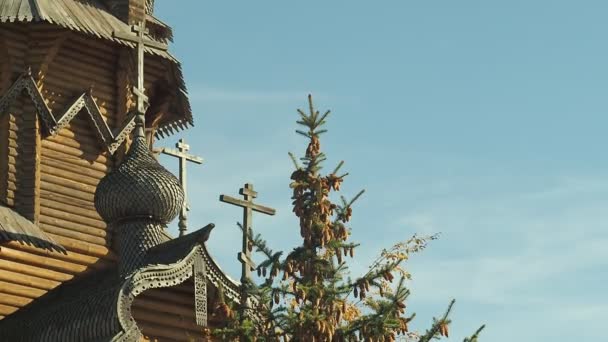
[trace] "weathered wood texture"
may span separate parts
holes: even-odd
[[[96,263],[98,258],[107,259],[111,242],[111,234],[106,231],[106,225],[94,209],[93,199],[97,184],[113,164],[112,158],[101,147],[94,127],[82,110],[59,134],[44,138],[41,143],[40,172],[40,207],[39,226],[70,251],[80,253],[90,258],[89,261]],[[105,120],[110,127],[116,127],[116,94],[114,66],[117,62],[118,51],[100,43],[92,46],[81,36],[65,32],[61,32],[44,60],[45,65],[36,73],[41,91],[51,111],[60,112],[66,108],[80,95],[89,88],[93,88],[93,95]]]
[[[48,136],[40,127],[32,100],[25,94],[21,94],[7,112],[0,116],[0,200],[37,224],[44,231],[67,250],[67,254],[48,252],[15,242],[0,244],[0,299],[0,316],[7,316],[25,304],[66,281],[78,276],[84,272],[107,268],[115,262],[116,256],[112,251],[112,233],[95,210],[93,200],[96,187],[101,178],[121,159],[121,152],[114,157],[110,156],[99,141],[93,124],[81,112],[55,136]],[[78,96],[89,89],[110,128],[115,129],[122,124],[126,113],[135,104],[131,92],[134,74],[131,49],[106,40],[94,39],[44,23],[16,24],[0,25],[0,96],[8,89],[17,77],[29,66],[43,96],[52,112],[61,113]],[[146,85],[151,102],[155,100],[154,90],[168,78],[167,64],[160,57],[146,55]],[[155,115],[164,115],[156,112],[148,119],[155,123]],[[155,315],[155,310],[149,310],[148,315]]]
[[[35,219],[37,206],[35,202],[36,188],[36,151],[40,141],[38,135],[36,116],[26,114],[34,111],[31,103],[19,98],[4,115],[4,125],[3,130],[6,138],[7,158],[8,164],[5,176],[6,188],[6,197],[3,201],[13,207],[22,215],[31,220]],[[4,45],[6,61],[10,65],[1,69],[7,72],[3,77],[3,84],[11,86],[13,73],[18,70],[22,70],[31,62],[29,54],[29,32],[22,25],[16,25],[9,30],[3,30],[0,36]]]
[[[196,325],[194,303],[192,299],[194,295],[194,285],[191,280],[182,285],[170,288],[148,290],[135,299],[133,306],[133,315],[146,337],[145,341],[210,341],[203,338],[203,328]],[[217,327],[221,323],[211,314],[217,297],[217,291],[212,285],[208,283],[209,295],[208,299],[209,317],[209,328]]]
[[[68,250],[67,254],[52,253],[15,242],[0,245],[0,319],[12,313],[60,284],[84,273],[110,267],[116,258],[112,251],[112,235],[95,210],[93,200],[95,189],[99,181],[121,157],[120,152],[115,160],[104,151],[91,124],[81,113],[54,137],[48,137],[40,129],[34,107],[28,97],[23,95],[13,104],[8,113],[0,118],[0,200],[35,222],[54,239]],[[114,128],[121,124],[127,110],[135,104],[131,92],[134,68],[129,50],[107,42],[94,40],[44,24],[16,25],[2,25],[0,29],[0,92],[4,92],[19,74],[29,66],[50,109],[54,112],[61,112],[80,94],[90,88],[104,118],[110,127]],[[149,341],[202,341],[201,334],[202,329],[195,324],[193,286],[189,284],[171,289],[149,291],[135,302],[134,314]],[[162,96],[160,84],[168,77],[167,65],[157,57],[146,56],[146,85],[152,102]],[[161,99],[149,114],[149,122],[157,122],[157,116],[161,116],[165,100]],[[217,324],[211,316],[210,325]]]

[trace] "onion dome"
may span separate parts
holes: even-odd
[[[121,221],[149,219],[162,224],[167,224],[176,217],[182,207],[184,200],[184,192],[178,180],[174,175],[159,164],[148,148],[145,138],[142,133],[134,138],[129,151],[120,165],[102,178],[96,190],[95,197],[95,207],[102,218],[109,224]]]

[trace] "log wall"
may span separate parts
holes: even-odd
[[[5,166],[5,191],[3,201],[14,208],[27,218],[34,220],[36,212],[35,200],[36,184],[36,168],[35,157],[39,139],[37,129],[38,123],[35,115],[27,115],[33,113],[33,105],[20,96],[3,116],[3,138],[5,142],[4,148]],[[3,66],[3,88],[7,88],[12,84],[14,72],[22,72],[30,62],[28,53],[30,46],[29,33],[23,25],[14,25],[9,29],[3,30],[1,35],[8,65]]]
[[[59,131],[57,135],[45,137],[41,142],[40,161],[40,194],[39,198],[40,214],[38,220],[39,226],[58,242],[71,252],[80,253],[88,257],[86,261],[95,264],[100,259],[112,259],[111,251],[111,232],[106,231],[106,225],[96,211],[93,200],[96,187],[99,181],[113,165],[113,159],[105,150],[98,138],[96,130],[84,109],[71,121],[67,127]],[[50,31],[47,25],[32,28],[40,40],[46,39],[48,47],[38,58],[40,64],[36,74],[43,97],[56,117],[72,104],[75,99],[90,88],[104,118],[110,127],[116,127],[116,92],[114,67],[117,62],[118,52],[112,45],[99,43],[92,45],[84,37],[62,30]]]
[[[123,154],[109,155],[98,139],[96,132],[84,110],[55,136],[48,136],[40,124],[31,101],[27,95],[21,94],[8,113],[0,118],[0,200],[34,222],[49,235],[68,250],[67,254],[51,252],[13,242],[0,244],[0,320],[64,282],[88,272],[114,266],[117,257],[113,252],[112,233],[95,210],[93,200],[96,187],[100,179],[119,162]],[[134,67],[130,50],[112,43],[82,35],[43,23],[27,24],[1,24],[0,29],[0,89],[3,93],[29,65],[50,110],[57,118],[80,94],[90,89],[108,125],[114,129],[120,126],[127,110],[134,105],[131,91]],[[191,289],[186,291],[172,290],[151,292],[136,301],[136,315],[149,339],[161,341],[188,341],[186,335],[199,336],[200,330],[194,323],[193,293]],[[167,65],[158,57],[146,56],[146,88],[151,89],[157,80],[167,78]]]
[[[192,342],[211,341],[211,339],[204,339],[203,328],[196,325],[195,317],[194,294],[194,283],[190,280],[183,284],[170,288],[148,290],[136,298],[133,305],[133,316],[145,337],[144,341],[169,341]],[[208,282],[208,323],[210,328],[219,326],[221,322],[213,314],[213,308],[218,297],[216,289]]]
[[[8,154],[9,150],[8,141],[8,133],[9,115],[0,115],[0,203],[7,203],[8,179]],[[11,65],[11,61],[6,42],[6,40],[2,31],[0,31],[0,94],[3,94],[7,90],[10,85]]]

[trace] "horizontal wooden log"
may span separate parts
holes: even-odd
[[[145,321],[165,325],[169,327],[176,328],[186,329],[194,331],[197,331],[201,329],[196,323],[195,318],[188,318],[180,315],[163,313],[161,312],[134,307],[132,310],[132,314],[136,321],[145,320]],[[213,315],[208,315],[208,324],[212,326],[224,322],[224,321]]]
[[[17,249],[9,248],[3,245],[0,249],[0,257],[5,259],[22,262],[28,265],[47,268],[51,270],[70,274],[74,275],[83,272],[87,269],[87,266],[50,258],[46,258],[36,254],[24,252]]]
[[[31,37],[39,38],[52,39],[62,34],[66,33],[65,29],[57,26],[52,25],[44,22],[40,22],[33,25],[28,25],[28,31]]]
[[[162,326],[158,324],[152,324],[145,322],[141,322],[137,325],[141,328],[143,333],[148,336],[152,336],[158,338],[162,338],[161,341],[167,341],[167,339],[171,339],[175,341],[204,341],[201,336],[202,334],[202,327],[200,330],[198,337],[193,333],[182,330],[176,329],[171,329],[165,326]]]
[[[44,157],[41,160],[41,168],[42,172],[47,172],[51,173],[50,169],[67,171],[66,175],[72,175],[81,177],[86,184],[97,185],[100,179],[105,176],[107,168],[105,165],[98,170],[92,168],[92,166],[85,161],[82,163],[77,163],[72,161],[60,160],[52,158]]]
[[[108,170],[108,166],[103,163],[91,163],[85,159],[74,157],[70,155],[43,148],[41,151],[41,163],[53,167],[59,168],[63,167],[67,168],[69,166],[71,170],[80,170],[77,172],[85,172],[91,176],[99,179],[104,176],[98,177],[102,174],[104,175]]]
[[[7,51],[8,55],[12,57],[13,60],[18,60],[24,57],[26,53],[28,47],[26,41],[22,40],[12,39],[8,39],[10,40],[6,40],[4,45]],[[23,71],[23,68],[14,68],[15,71]],[[15,64],[19,64],[16,61]]]
[[[34,163],[26,163],[25,165],[21,164],[8,164],[8,173],[13,175],[15,177],[12,179],[17,179],[17,175],[18,173],[20,177],[22,173],[30,172],[35,170],[35,166]]]
[[[83,140],[85,139],[89,141],[97,138],[97,132],[94,125],[85,109],[81,109],[69,123],[62,129],[56,132],[61,136],[64,136],[60,133],[67,130],[78,131],[77,140]],[[51,95],[47,94],[47,90],[42,91],[43,97],[48,98],[48,106],[58,120],[67,108],[74,104],[74,102],[78,97],[82,95],[82,92],[77,93],[65,99],[58,99]],[[95,99],[103,118],[111,129],[115,127],[114,116],[113,114],[115,111],[111,104],[108,103],[103,100]],[[53,92],[60,92],[62,89],[53,88]],[[68,90],[63,90],[64,92],[68,92]]]
[[[59,227],[65,224],[65,228],[71,229],[96,236],[102,237],[106,237],[105,230],[106,224],[99,217],[95,219],[80,214],[86,210],[70,205],[64,205],[62,209],[64,210],[68,210],[72,213],[63,212],[58,209],[49,208],[44,204],[41,203],[41,215],[48,216],[49,220],[45,223],[54,224]],[[75,210],[71,210],[73,206]],[[50,218],[54,218],[51,222]],[[49,201],[45,201],[46,204]]]
[[[116,54],[113,50],[108,53],[100,53],[99,55],[95,55],[96,51],[89,51],[80,44],[76,43],[76,45],[71,45],[67,46],[61,50],[57,57],[59,57],[54,61],[61,63],[62,61],[71,65],[85,69],[90,64],[95,64],[99,63],[98,65],[94,65],[94,69],[91,69],[91,73],[106,78],[111,77],[112,72],[115,72],[116,62]]]
[[[193,281],[190,279],[184,282],[184,283],[171,287],[171,290],[182,294],[193,295],[194,291],[194,285]]]
[[[155,298],[148,298],[144,296],[140,296],[135,299],[133,306],[135,308],[139,308],[151,311],[155,311],[160,312],[171,314],[181,315],[188,318],[195,318],[195,313],[194,306],[190,307],[173,303],[166,302],[162,302]]]
[[[52,33],[48,32],[48,33],[37,32],[29,31],[29,38],[31,41],[38,40],[35,45],[30,47],[31,53],[37,57],[35,58],[44,58],[49,52],[48,50],[53,47],[57,44],[57,39],[63,34],[59,30]]]
[[[113,120],[112,115],[116,109],[115,103],[110,101],[115,97],[116,87],[109,84],[100,84],[93,80],[89,82],[85,80],[73,77],[70,75],[57,74],[61,72],[51,65],[49,72],[40,78],[41,84],[39,89],[48,105],[53,111],[64,111],[74,100],[85,92],[92,91],[92,94],[105,119]]]
[[[116,255],[110,251],[107,247],[84,242],[69,238],[60,236],[52,233],[48,233],[53,239],[67,249],[68,251],[83,254],[87,256],[92,256],[105,259],[112,260],[116,260]],[[97,262],[101,264],[101,261]]]
[[[72,33],[69,38],[69,44],[65,44],[72,49],[80,49],[83,51],[91,52],[94,51],[97,53],[105,55],[109,54],[113,54],[117,52],[118,45],[116,43],[103,41],[98,39],[90,39],[87,37],[76,33]]]
[[[14,191],[10,190],[7,190],[6,205],[8,205],[10,207],[14,207],[14,197],[15,199]]]
[[[43,290],[49,290],[54,288],[60,284],[60,282],[31,276],[20,273],[13,272],[0,269],[0,280],[6,282],[18,284],[29,288]]]
[[[78,116],[73,120],[72,120],[67,128],[76,134],[78,138],[82,136],[86,136],[92,139],[97,137],[96,130],[91,130],[92,124],[90,120],[87,116],[89,114],[85,114],[87,115]],[[104,116],[104,119],[111,129],[114,127],[112,122],[113,118],[108,118]],[[98,106],[101,106],[99,101],[96,100]],[[102,107],[99,108],[103,109]]]
[[[27,28],[25,25],[17,24],[6,24],[2,26],[2,34],[3,34],[7,35],[12,33],[15,34],[19,33],[19,35],[14,36],[18,39],[23,39],[26,37],[25,33],[27,33]]]
[[[29,187],[33,187],[35,182],[35,175],[33,172],[29,172],[26,168],[22,168],[18,167],[19,168],[14,168],[15,172],[12,171],[13,168],[9,168],[12,170],[7,173],[7,180],[14,183],[19,185],[22,188]]]
[[[62,282],[72,279],[74,275],[65,273],[54,271],[41,267],[32,266],[16,261],[2,259],[0,254],[0,275],[10,273],[8,280],[5,277],[4,280],[13,282],[27,286],[30,286],[43,289],[47,289],[52,288]],[[21,276],[18,277],[12,276],[12,274]],[[45,283],[43,282],[49,279],[49,282]]]
[[[68,75],[81,78],[84,80],[89,80],[93,79],[95,85],[100,84],[107,85],[111,87],[114,85],[115,66],[108,68],[107,63],[103,63],[104,58],[88,59],[80,60],[74,57],[79,54],[66,50],[62,50],[51,64],[49,70],[51,75],[53,75],[53,71],[59,72],[61,70],[69,70]],[[101,62],[98,66],[98,61]]]
[[[99,147],[102,143],[98,136],[96,128],[89,122],[87,122],[88,127],[76,130],[72,130],[73,126],[72,126],[59,130],[55,136],[46,138],[47,139],[61,143],[65,141],[68,146],[77,148],[81,148],[85,151],[93,153],[94,152],[99,153]],[[86,130],[87,135],[80,132]],[[105,150],[101,151],[105,153]]]
[[[24,93],[21,93],[17,101],[12,104],[11,109],[11,113],[15,113],[15,122],[21,125],[28,125],[28,127],[32,126],[36,123],[37,119],[36,110],[29,96]],[[23,131],[22,134],[35,134],[35,132],[27,131]]]
[[[182,316],[171,314],[162,313],[154,311],[149,310],[145,310],[138,308],[133,308],[132,313],[134,318],[137,322],[144,321],[156,324],[161,324],[171,328],[185,329],[194,331],[201,330],[201,327],[197,326],[195,320],[192,318],[186,318]]]
[[[60,177],[46,173],[42,173],[40,176],[41,181],[51,183],[56,185],[61,186],[81,192],[85,193],[94,194],[96,190],[96,186],[89,185],[72,180]]]
[[[25,68],[26,66],[24,62],[22,61],[16,61],[11,67],[11,72],[14,74],[21,74]],[[14,54],[12,57],[14,58],[12,59],[18,59],[24,56],[24,52],[18,52],[19,55]]]
[[[40,193],[40,197],[47,200],[52,201],[56,201],[63,204],[68,205],[73,208],[79,208],[87,210],[97,212],[92,201],[83,200],[77,199],[73,197],[68,195],[64,195],[52,192],[47,190],[41,189]]]
[[[24,46],[26,51],[28,46],[27,41],[27,34],[25,31],[11,30],[2,31],[2,35],[4,39],[3,43],[6,44],[9,54],[13,50],[21,50],[21,48],[17,49],[16,46]]]
[[[45,80],[53,79],[64,80],[63,85],[71,88],[75,90],[81,89],[86,91],[91,85],[98,86],[103,89],[106,94],[113,94],[113,82],[114,78],[110,70],[103,70],[102,68],[96,67],[93,63],[79,62],[72,59],[73,57],[61,51],[49,67],[45,76]]]
[[[71,60],[94,61],[98,69],[99,70],[106,74],[109,72],[115,75],[116,61],[117,55],[113,50],[109,53],[101,54],[96,54],[99,50],[94,50],[92,51],[88,49],[77,45],[81,45],[76,42],[77,46],[65,46],[62,50],[62,55],[66,58]]]
[[[59,202],[55,200],[46,198],[41,196],[40,201],[40,206],[57,210],[65,210],[66,206],[64,205],[67,204],[70,206],[70,212],[74,215],[85,217],[91,220],[102,221],[101,217],[99,216],[98,212],[90,207],[82,207],[80,204],[74,205],[68,202],[67,203]],[[105,230],[106,225],[103,224],[98,226]],[[104,234],[99,236],[105,236]]]
[[[81,155],[89,155],[85,160],[89,160],[105,152],[105,148],[103,143],[97,136],[96,128],[91,127],[86,129],[87,131],[87,135],[81,135],[75,139],[64,137],[60,135],[50,136],[45,138],[44,141],[46,141],[59,144],[63,146],[81,151]],[[69,131],[65,128],[59,131]]]
[[[28,304],[32,301],[32,298],[23,297],[5,293],[0,293],[0,304],[9,305],[11,306],[22,307]]]
[[[68,252],[67,254],[53,251],[50,251],[16,241],[11,241],[3,244],[3,246],[30,253],[43,257],[66,261],[87,266],[90,266],[94,268],[102,269],[106,267],[108,263],[107,261],[100,260],[100,257],[79,253],[74,251],[70,251],[67,247]],[[82,242],[83,245],[91,245],[85,242]],[[113,256],[108,256],[103,259],[109,259]],[[60,236],[57,237],[61,239],[67,239]],[[49,233],[50,236],[54,235]]]
[[[83,70],[72,70],[68,67],[60,67],[56,64],[52,64],[49,69],[43,80],[45,90],[52,90],[64,96],[63,103],[52,104],[52,106],[61,106],[65,107],[69,102],[84,92],[89,90],[93,84],[93,91],[95,95],[104,98],[99,102],[104,102],[109,105],[114,105],[109,103],[109,99],[115,94],[115,85],[99,81],[94,77],[89,76],[85,77]],[[109,117],[108,112],[102,112],[104,117]],[[59,98],[54,98],[55,101],[59,101]]]
[[[149,290],[143,293],[144,298],[150,298],[162,300],[172,302],[170,303],[182,304],[186,306],[190,306],[194,307],[194,295],[193,293],[189,295],[184,293],[176,292],[170,290],[170,288],[165,288],[161,289],[155,289]]]
[[[43,154],[45,148],[56,152],[60,152],[66,155],[66,157],[71,156],[80,158],[84,158],[90,162],[95,162],[107,165],[108,158],[102,154],[88,153],[76,148],[66,146],[50,140],[51,139],[42,140]],[[70,160],[68,157],[63,160]]]
[[[54,225],[45,224],[41,223],[40,226],[44,231],[50,233],[64,237],[71,238],[76,240],[107,247],[109,246],[109,242],[104,238],[97,237],[90,235],[71,230],[53,226]]]
[[[34,299],[43,295],[48,291],[40,289],[22,285],[0,280],[0,296],[2,296],[1,292],[2,293],[19,296],[27,298]]]
[[[102,142],[97,136],[94,127],[90,127],[91,133],[95,134],[94,136],[84,136],[76,137],[75,139],[66,137],[59,135],[52,136],[44,139],[53,142],[58,143],[67,147],[77,149],[81,151],[86,154],[97,155],[102,153],[106,150]],[[64,128],[58,132],[69,131]]]
[[[35,151],[35,145],[30,144],[23,141],[25,138],[24,139],[20,139],[20,141],[18,141],[14,139],[9,139],[8,144],[9,148],[9,152],[15,153],[13,154],[19,156],[22,154],[26,156],[31,156]],[[33,140],[34,136],[32,136]]]
[[[91,49],[91,45],[84,41],[78,41],[70,40],[69,45],[66,45],[66,48],[62,51],[65,56],[71,57],[71,56],[84,58],[82,59],[87,60],[94,60],[98,58],[103,61],[104,65],[109,69],[106,70],[114,70],[115,64],[111,66],[111,62],[116,62],[117,56],[117,50],[110,47],[97,44],[95,48]],[[97,52],[100,55],[96,55]]]
[[[7,316],[13,313],[19,309],[19,307],[1,304],[0,305],[0,315]]]
[[[3,28],[1,32],[7,42],[9,39],[28,41],[26,40],[27,34],[26,36],[27,31],[26,27],[23,25],[3,25]]]
[[[164,338],[162,340],[155,337],[153,337],[145,336],[145,335],[138,341],[143,342],[161,342],[159,341],[168,342],[181,342],[170,339],[166,338]]]
[[[58,185],[44,181],[42,181],[40,185],[40,189],[46,191],[53,192],[80,200],[88,201],[89,203],[93,203],[94,199],[94,193],[90,193],[74,190],[61,185]]]

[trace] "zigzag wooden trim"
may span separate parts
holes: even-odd
[[[90,92],[86,92],[80,95],[57,119],[53,114],[47,105],[30,72],[28,71],[20,76],[7,91],[0,100],[0,115],[4,114],[23,90],[27,92],[35,107],[38,115],[41,121],[50,135],[56,135],[61,129],[65,128],[74,117],[83,109],[87,112],[89,117],[96,129],[97,136],[111,155],[116,151],[135,127],[135,113],[130,113],[122,125],[117,131],[113,132],[109,127],[101,114],[100,110]]]

